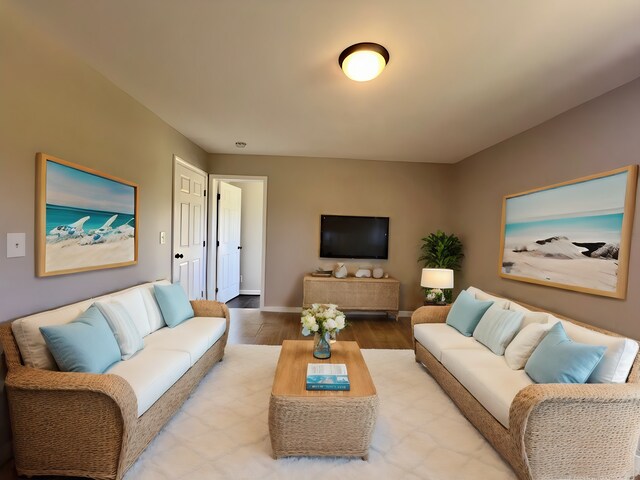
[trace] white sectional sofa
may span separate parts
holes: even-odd
[[[627,479],[633,476],[634,455],[640,434],[640,361],[638,357],[638,342],[546,312],[547,316],[541,318],[539,309],[518,304],[471,287],[468,291],[480,300],[491,300],[504,309],[522,312],[535,318],[536,322],[561,323],[571,340],[582,343],[607,346],[606,353],[585,384],[536,384],[523,369],[514,370],[508,366],[504,356],[497,355],[474,338],[465,336],[445,322],[451,306],[424,306],[415,311],[412,318],[416,358],[450,396],[464,414],[512,466],[517,475],[524,479]],[[599,383],[603,377],[612,379],[612,383]]]
[[[109,479],[120,479],[157,433],[179,408],[204,375],[223,357],[229,326],[229,311],[223,303],[205,301],[191,301],[195,316],[172,328],[166,326],[154,294],[154,283],[147,283],[105,296],[22,318],[0,326],[0,340],[4,348],[8,369],[6,384],[13,435],[15,463],[18,473],[24,475],[62,475]],[[69,323],[94,303],[103,300],[122,300],[124,305],[131,305],[129,312],[144,334],[144,347],[129,358],[115,363],[104,373],[60,372],[40,332],[40,327]],[[144,299],[134,305],[129,302],[132,297]],[[170,285],[166,280],[155,284]]]

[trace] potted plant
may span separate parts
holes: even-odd
[[[439,229],[437,232],[429,234],[427,237],[422,238],[421,255],[418,260],[426,268],[437,268],[450,269],[456,271],[460,270],[462,260],[464,256],[462,243],[458,237],[454,234],[449,235]],[[452,297],[452,289],[445,289],[443,293],[446,302],[450,304]],[[429,289],[425,289],[425,298],[429,298],[432,293]],[[433,292],[438,294],[441,292]]]

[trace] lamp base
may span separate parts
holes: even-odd
[[[445,306],[449,304],[445,301],[439,302],[434,302],[426,301],[425,299],[424,304],[426,306]]]

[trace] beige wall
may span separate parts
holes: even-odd
[[[158,232],[171,232],[172,154],[176,154],[206,169],[206,153],[98,73],[57,47],[52,39],[42,37],[36,29],[24,24],[4,6],[0,6],[0,172],[0,322],[9,319],[122,288],[137,283],[171,275],[170,243],[159,245]],[[35,153],[41,151],[139,183],[139,264],[130,267],[37,279],[34,274],[34,241]],[[26,257],[6,259],[6,232],[26,232]],[[0,465],[7,456],[9,431],[4,402],[5,395],[0,391]]]
[[[242,189],[241,210],[242,214],[241,223],[241,242],[242,248],[240,258],[240,273],[242,280],[240,284],[240,294],[261,291],[262,271],[263,216],[263,196],[264,190],[262,181],[238,181],[229,183]]]
[[[298,307],[302,304],[302,279],[305,273],[311,272],[321,265],[333,265],[335,260],[319,258],[320,214],[336,214],[390,217],[390,237],[389,260],[376,262],[392,275],[401,281],[401,310],[412,310],[422,303],[419,275],[421,266],[417,263],[421,237],[438,228],[448,229],[452,212],[447,208],[450,191],[449,172],[450,166],[444,165],[356,160],[290,157],[225,155],[210,155],[209,172],[219,175],[263,175],[268,177],[266,278],[265,306]],[[352,273],[361,264],[375,263],[367,260],[347,261]]]
[[[91,68],[74,58],[16,18],[0,14],[0,56],[2,63],[0,87],[0,164],[3,170],[0,179],[2,222],[0,251],[5,252],[6,232],[27,232],[27,257],[7,259],[4,254],[0,254],[0,276],[3,285],[0,291],[0,321],[116,289],[138,282],[164,277],[170,274],[170,242],[159,246],[158,236],[160,231],[171,232],[172,158],[173,153],[206,169],[206,153]],[[34,237],[35,155],[39,150],[134,182],[139,183],[139,262],[138,266],[36,279],[34,273]]]
[[[497,275],[502,196],[588,175],[639,162],[640,148],[640,79],[628,84],[557,117],[537,127],[471,157],[455,165],[454,170],[456,229],[461,232],[466,252],[460,286],[473,285],[558,312],[582,321],[640,339],[640,323],[637,318],[640,308],[640,208],[636,207],[635,226],[633,234],[627,300],[618,300],[502,279]]]

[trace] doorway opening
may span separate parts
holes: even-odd
[[[267,177],[257,176],[223,175],[209,175],[209,239],[207,292],[209,298],[226,303],[229,308],[260,308],[264,307],[265,289],[266,221],[267,201]]]

